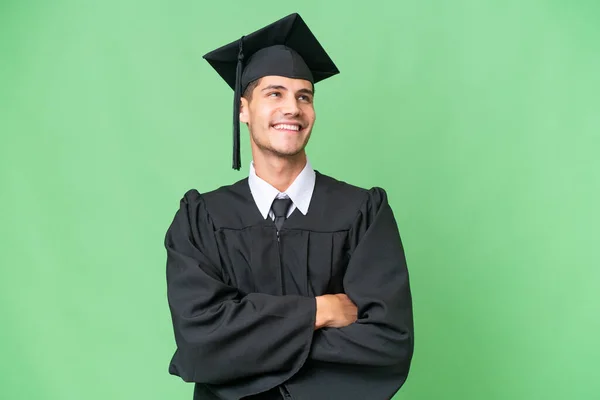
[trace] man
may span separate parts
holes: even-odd
[[[314,84],[339,72],[299,15],[293,14],[204,56],[234,90],[234,168],[239,169],[239,121],[248,124],[253,160],[248,178],[208,193],[186,192],[166,236],[168,297],[177,347],[169,372],[195,384],[194,399],[231,399],[358,400],[391,398],[406,380],[413,352],[413,318],[408,276],[400,235],[384,190],[377,188],[366,190],[336,180],[313,170],[304,151],[315,121]]]

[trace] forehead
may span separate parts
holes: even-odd
[[[281,86],[289,90],[293,91],[297,91],[303,89],[313,90],[313,85],[310,81],[303,79],[298,79],[279,76],[264,76],[260,81],[260,83],[257,88],[261,89],[268,86]]]

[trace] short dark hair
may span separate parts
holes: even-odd
[[[262,78],[258,78],[248,84],[242,95],[242,97],[246,98],[249,103],[252,99],[252,95],[254,90],[260,83]],[[315,88],[314,84],[311,83],[313,92],[314,95]]]
[[[262,78],[259,78],[249,83],[244,91],[242,95],[242,97],[246,98],[249,102],[251,101],[253,92],[255,88],[259,85]]]

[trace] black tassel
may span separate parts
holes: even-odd
[[[241,166],[240,143],[240,123],[239,116],[240,112],[241,90],[241,81],[243,66],[243,61],[244,57],[243,52],[243,44],[244,35],[239,41],[238,60],[236,70],[236,78],[234,94],[234,114],[233,137],[233,169],[240,170]]]

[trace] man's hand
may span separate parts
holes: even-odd
[[[316,296],[316,304],[317,308],[316,315],[315,330],[325,327],[341,328],[349,325],[353,323],[357,320],[357,307],[349,298],[346,294],[336,294],[332,295]]]

